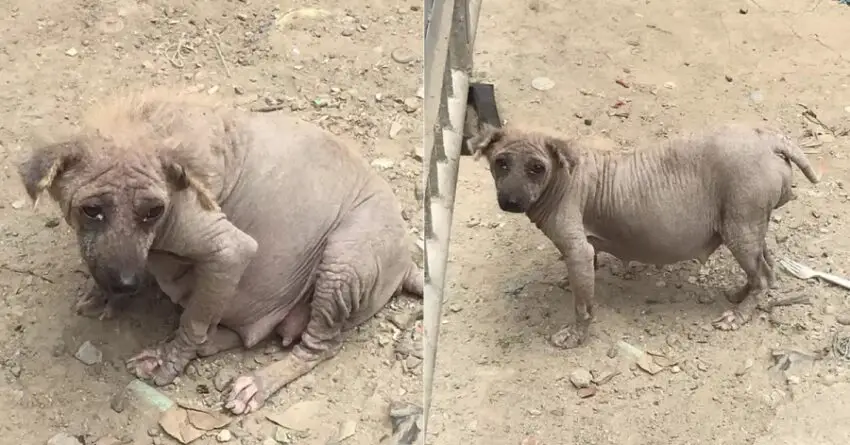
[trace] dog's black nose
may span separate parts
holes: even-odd
[[[138,274],[123,272],[116,272],[114,275],[110,283],[110,292],[117,294],[132,294],[137,292],[141,286],[141,279]]]
[[[498,197],[498,201],[500,208],[504,211],[514,213],[524,213],[525,210],[518,200],[512,197],[501,195]]]

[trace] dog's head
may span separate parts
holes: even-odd
[[[66,222],[76,231],[80,252],[98,286],[113,296],[117,297],[135,294],[142,287],[146,272],[147,257],[158,230],[169,215],[172,193],[194,186],[203,205],[211,209],[216,206],[206,190],[180,162],[157,147],[145,147],[148,141],[138,139],[129,144],[109,138],[87,135],[64,142],[45,145],[35,149],[19,166],[19,173],[26,191],[35,204],[45,191],[59,204]]]
[[[555,179],[562,179],[571,173],[577,162],[576,156],[565,141],[535,133],[525,133],[514,130],[507,130],[485,125],[479,134],[469,139],[468,146],[477,159],[483,156],[488,160],[497,191],[497,197],[500,208],[504,211],[515,213],[525,213],[535,204]]]

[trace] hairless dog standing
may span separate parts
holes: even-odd
[[[296,345],[284,359],[233,381],[225,405],[236,415],[254,410],[278,390],[339,351],[342,331],[367,321],[401,290],[422,296],[423,277],[411,257],[406,226],[391,188],[354,152],[316,126],[281,115],[258,115],[205,104],[196,98],[150,92],[121,97],[96,109],[78,135],[68,141],[37,148],[19,169],[28,194],[35,201],[45,189],[58,202],[66,221],[76,230],[81,254],[106,300],[85,296],[79,305],[84,309],[109,309],[113,299],[137,293],[149,272],[167,296],[184,307],[175,337],[128,360],[128,370],[161,386],[172,381],[192,359],[243,345],[249,348],[275,332],[282,337],[284,346]]]
[[[722,243],[728,247],[748,278],[744,288],[727,294],[727,299],[737,307],[725,313],[712,324],[719,330],[737,329],[751,318],[761,292],[774,283],[773,260],[765,241],[771,212],[793,199],[791,163],[796,164],[813,184],[819,181],[801,149],[784,135],[775,131],[739,125],[728,125],[704,133],[674,140],[658,147],[629,154],[601,153],[589,149],[578,140],[564,140],[535,133],[487,128],[469,142],[471,151],[488,159],[495,184],[500,208],[506,212],[525,213],[565,256],[575,307],[575,323],[552,335],[552,342],[558,347],[573,348],[586,342],[594,311],[594,258],[597,251],[607,252],[624,261],[635,261],[659,265],[694,259],[704,262]]]

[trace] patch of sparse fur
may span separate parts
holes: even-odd
[[[200,202],[205,208],[213,210],[218,208],[213,191],[218,169],[214,163],[217,157],[210,154],[224,149],[220,144],[228,142],[227,128],[231,117],[227,110],[214,101],[199,95],[163,90],[119,94],[96,105],[86,115],[81,133],[83,138],[108,141],[107,144],[86,145],[88,150],[106,149],[110,150],[147,151],[166,162],[176,163],[184,169],[188,185],[197,191]],[[116,153],[99,153],[108,156]]]

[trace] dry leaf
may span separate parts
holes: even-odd
[[[160,418],[159,424],[166,433],[183,444],[187,444],[203,436],[204,431],[198,429],[190,424],[189,419],[188,410],[175,406],[165,411]]]
[[[302,401],[291,406],[281,413],[274,413],[266,415],[267,419],[276,424],[285,428],[296,431],[308,431],[311,420],[315,420],[318,417],[324,406],[321,401]]]
[[[189,422],[196,428],[206,431],[222,428],[226,426],[231,422],[231,418],[222,413],[213,413],[191,410],[187,410]]]
[[[653,361],[651,356],[647,354],[643,354],[637,358],[636,363],[641,369],[650,374],[654,375],[664,369]]]

